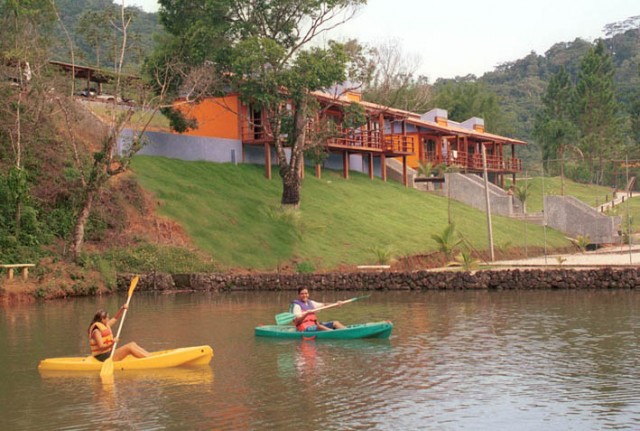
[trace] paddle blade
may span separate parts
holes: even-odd
[[[129,299],[132,295],[134,290],[137,285],[139,278],[140,277],[136,275],[131,281],[130,287],[128,293],[128,294]]]
[[[283,325],[287,324],[291,322],[295,319],[296,316],[292,313],[288,312],[284,312],[279,314],[275,316],[276,324],[279,325]]]
[[[111,357],[109,357],[109,358],[105,360],[103,364],[100,372],[100,376],[103,381],[107,381],[113,378],[114,366],[113,361]]]
[[[352,298],[349,302],[353,302],[359,300],[368,298],[372,295],[370,294],[368,294],[366,295]]]

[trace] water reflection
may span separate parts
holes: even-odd
[[[640,429],[640,414],[637,359],[640,354],[640,293],[633,291],[547,292],[467,292],[381,293],[332,312],[332,318],[349,323],[391,319],[395,325],[390,340],[281,340],[253,337],[254,325],[272,321],[274,314],[286,308],[291,295],[279,293],[254,293],[170,295],[138,295],[128,315],[123,337],[136,340],[154,350],[209,343],[216,352],[212,365],[201,368],[116,373],[113,387],[103,387],[97,373],[86,375],[39,375],[35,366],[44,357],[87,355],[86,323],[98,305],[113,310],[123,299],[114,297],[20,306],[10,310],[0,309],[0,429],[101,429],[106,424],[118,429],[267,429],[292,430],[300,428],[300,417],[308,429],[344,430],[446,429],[542,429],[561,430]]]
[[[162,369],[146,370],[129,370],[125,372],[117,372],[114,376],[114,384],[121,385],[144,382],[163,386],[176,385],[188,385],[209,384],[213,384],[214,374],[211,366],[199,366],[197,367],[179,367]],[[75,381],[78,383],[92,385],[96,382],[102,384],[99,373],[95,371],[70,371],[38,370],[44,382],[54,384],[60,384],[60,382],[70,383]],[[102,385],[106,388],[114,385]]]

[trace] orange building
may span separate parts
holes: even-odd
[[[344,177],[348,178],[350,170],[364,172],[371,178],[377,176],[387,180],[387,160],[392,157],[402,163],[402,176],[404,184],[408,184],[407,168],[417,169],[421,163],[456,167],[459,172],[478,173],[483,172],[482,145],[486,147],[486,168],[492,175],[493,181],[503,187],[505,174],[514,176],[523,169],[521,160],[515,157],[517,145],[525,145],[527,142],[484,132],[484,120],[475,117],[461,123],[450,121],[445,110],[434,109],[424,114],[420,114],[363,101],[360,92],[337,87],[330,92],[313,92],[320,105],[323,119],[331,119],[335,125],[336,133],[326,140],[325,149],[330,157],[320,166],[316,166],[316,175],[321,175],[321,167],[341,169]],[[264,162],[267,177],[272,178],[272,161],[275,156],[273,148],[274,140],[268,129],[268,120],[263,112],[241,102],[237,95],[228,95],[224,97],[208,98],[197,105],[183,105],[180,109],[198,122],[198,127],[185,134],[192,136],[239,141],[241,145],[242,162]],[[357,128],[344,127],[345,108],[352,103],[359,103],[365,111],[366,123]]]

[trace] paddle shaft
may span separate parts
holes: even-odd
[[[111,350],[109,358],[110,359],[112,358],[117,346],[117,341],[120,335],[123,325],[128,309],[128,308],[132,295],[130,295],[127,300],[125,309],[122,316],[116,336],[114,339],[114,343]]]
[[[331,308],[351,302],[352,302],[358,299],[358,297],[356,297],[344,301],[340,301],[335,303],[323,306],[318,308],[307,310],[308,311],[302,314],[304,315],[305,313],[308,314],[315,313],[315,312],[326,309]]]
[[[343,301],[339,301],[335,303],[327,305],[313,309],[308,310],[302,314],[302,316],[314,313],[318,311],[342,305],[355,301],[361,298],[362,297],[356,297]]]
[[[109,384],[113,383],[113,356],[117,346],[117,341],[120,335],[126,315],[130,301],[132,297],[133,292],[138,282],[138,276],[136,276],[131,280],[131,284],[128,293],[128,297],[116,337],[114,338],[114,342],[112,346],[111,351],[109,356],[104,362],[101,369],[100,376],[104,384]]]
[[[316,308],[312,310],[308,310],[307,314],[334,307],[361,299],[369,297],[370,295],[359,297],[355,297],[344,301],[340,301],[335,303]],[[299,317],[294,314],[290,312],[281,313],[276,316],[276,323],[279,325],[287,324]]]

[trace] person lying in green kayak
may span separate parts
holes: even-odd
[[[295,315],[294,324],[298,331],[305,332],[330,330],[339,329],[344,329],[345,325],[336,320],[325,322],[319,322],[315,313],[314,310],[325,305],[325,304],[319,302],[313,301],[309,299],[309,292],[307,288],[301,286],[298,290],[299,298],[293,301],[290,307],[290,312]],[[341,306],[341,300],[337,303]]]
[[[128,308],[126,304],[122,306],[114,317],[110,319],[109,315],[106,311],[102,310],[97,311],[89,327],[89,338],[92,355],[101,362],[104,362],[111,354],[112,347],[115,342],[111,328],[122,315],[124,310]],[[119,361],[125,358],[126,356],[131,355],[137,358],[142,358],[150,356],[150,353],[133,341],[123,346],[117,348],[113,354],[113,361]]]

